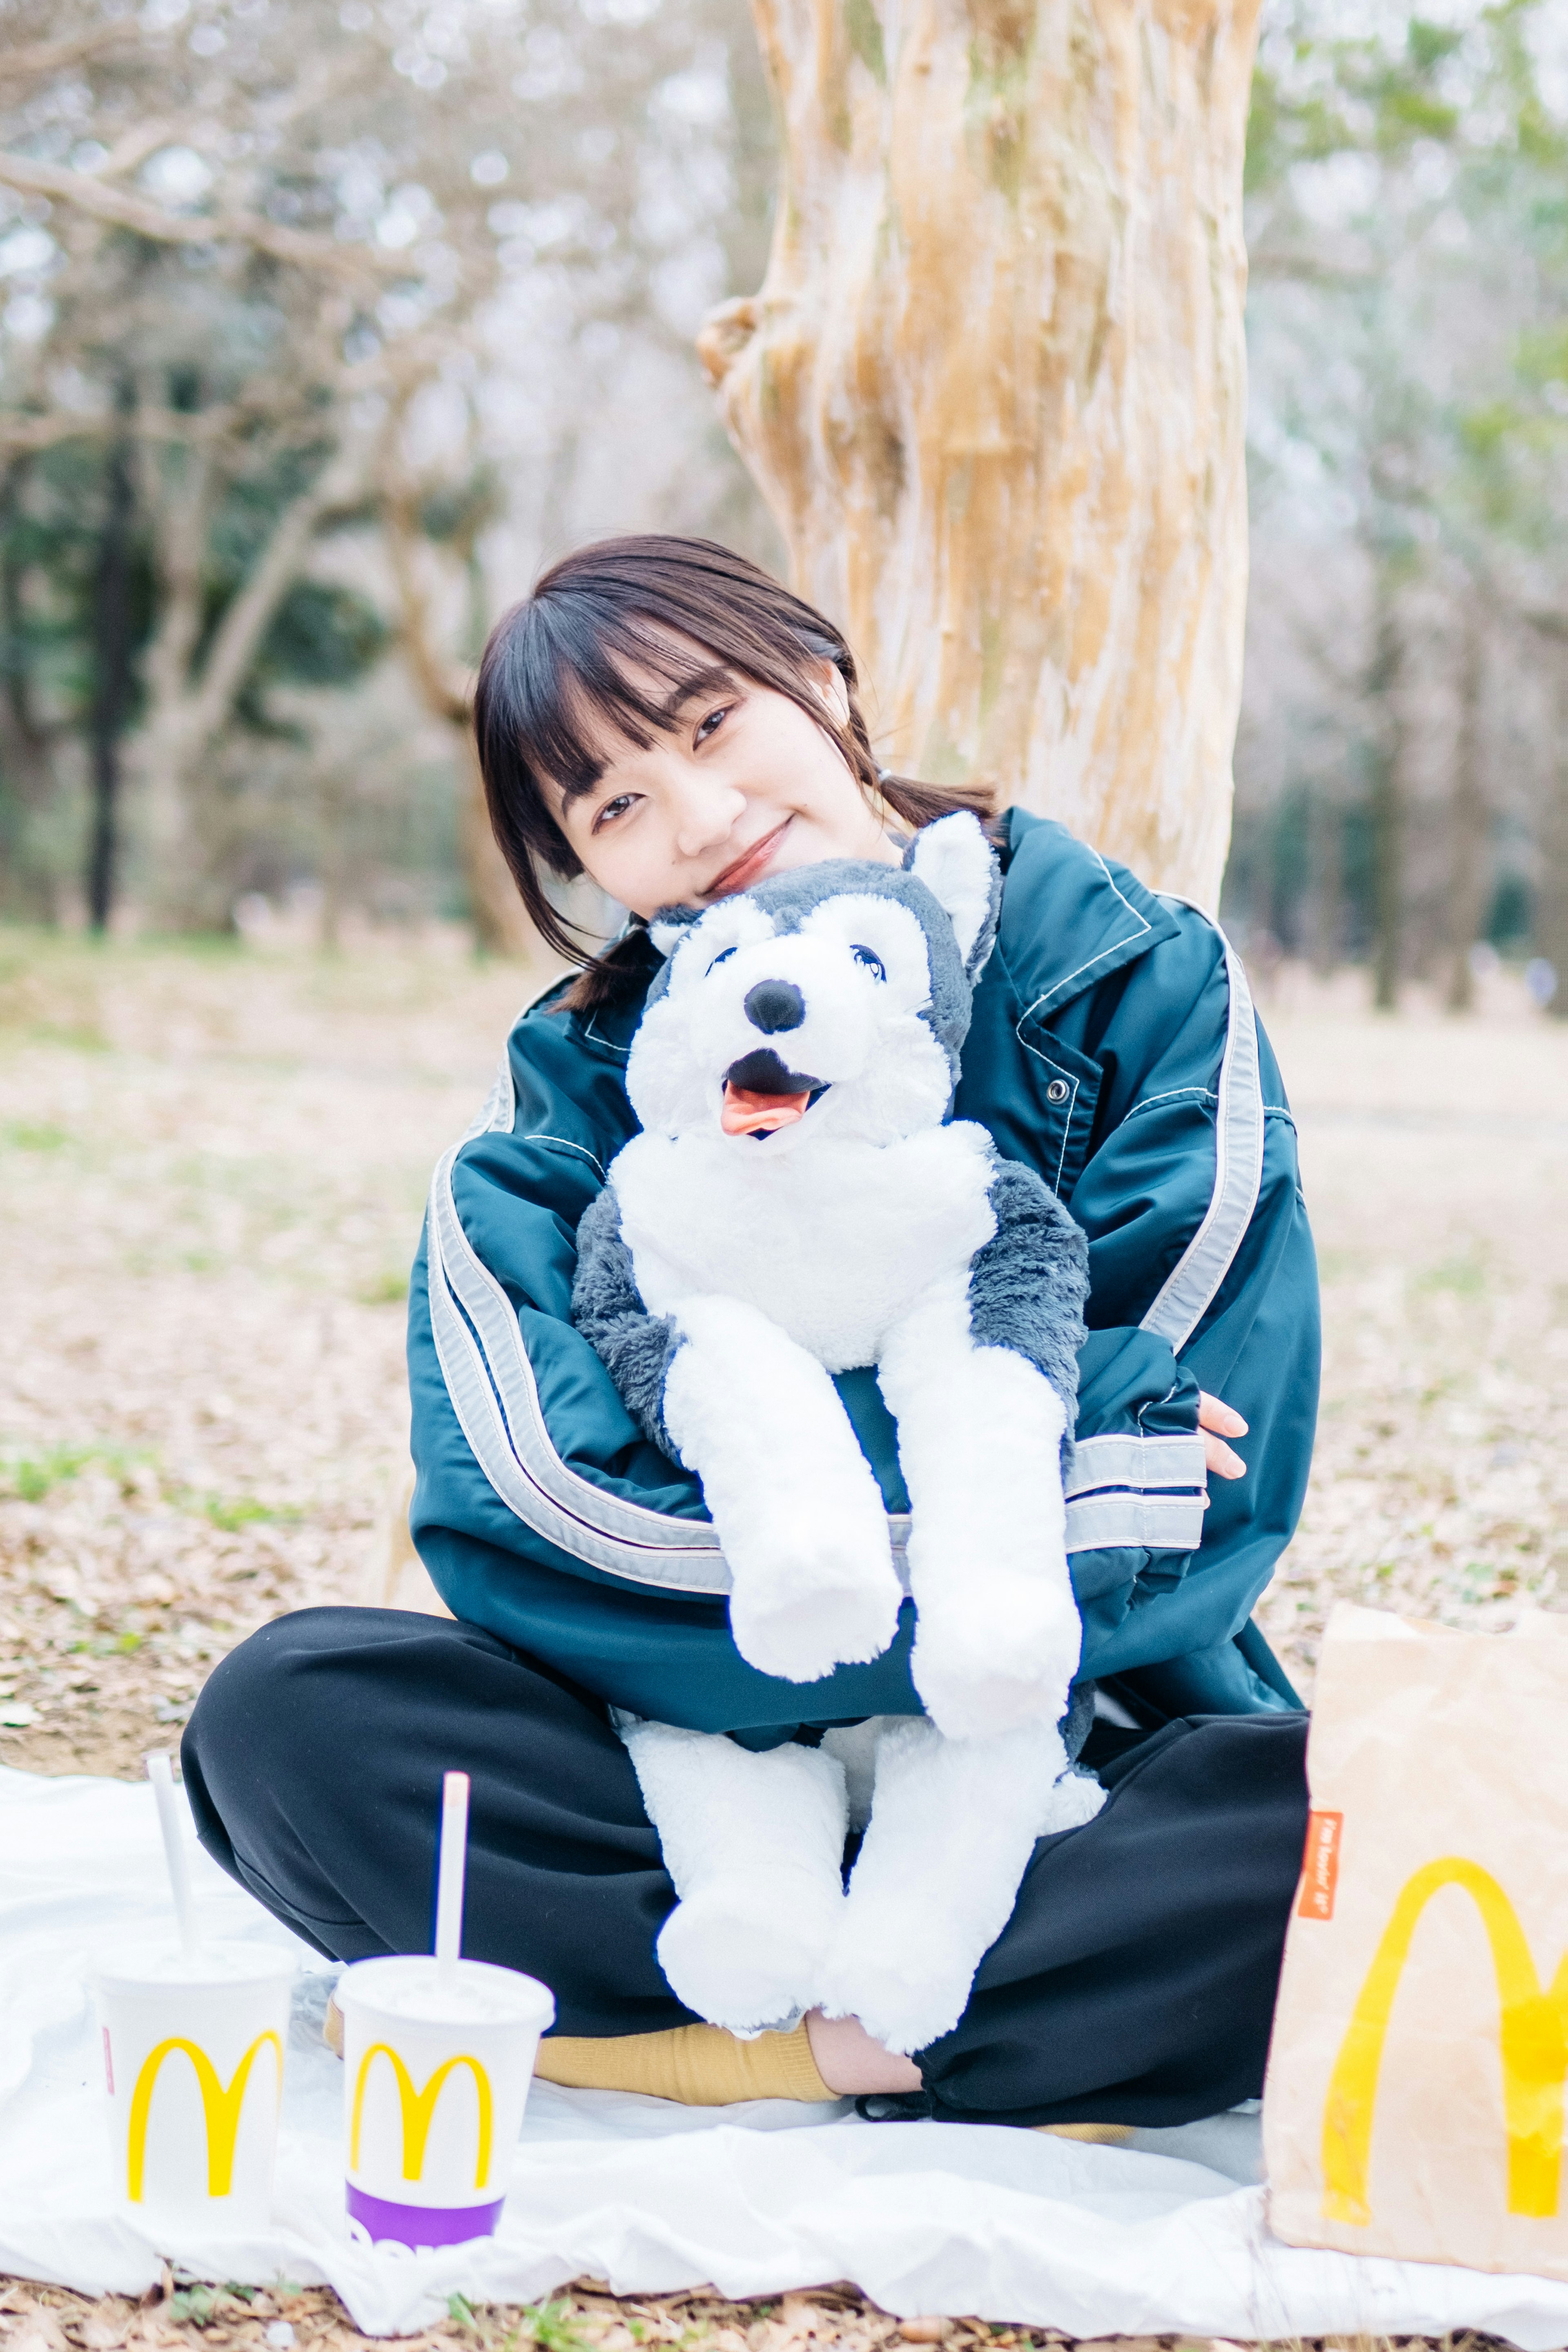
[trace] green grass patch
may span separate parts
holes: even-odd
[[[228,1499],[216,1495],[190,1498],[187,1507],[193,1507],[207,1518],[214,1527],[225,1532],[237,1533],[248,1526],[263,1523],[296,1524],[302,1516],[298,1510],[268,1506],[252,1496]]]
[[[406,1273],[387,1271],[357,1286],[353,1295],[360,1302],[372,1306],[401,1304],[405,1301],[408,1294],[408,1276]]]
[[[1419,1292],[1447,1292],[1457,1296],[1472,1297],[1483,1295],[1488,1286],[1487,1269],[1478,1254],[1470,1251],[1439,1262],[1415,1276],[1414,1286]]]
[[[0,1449],[0,1496],[33,1503],[42,1501],[53,1488],[74,1479],[90,1465],[104,1467],[124,1483],[132,1470],[151,1458],[145,1452],[109,1444],[58,1444],[32,1454]]]
[[[50,1123],[16,1120],[0,1125],[0,1143],[11,1150],[37,1153],[49,1153],[64,1148],[71,1139],[67,1130]]]

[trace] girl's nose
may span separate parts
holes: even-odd
[[[708,854],[726,841],[744,811],[744,795],[731,786],[718,784],[704,776],[682,776],[675,786],[674,831],[679,855],[689,859]]]

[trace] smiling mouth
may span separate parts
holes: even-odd
[[[827,1091],[827,1083],[809,1075],[789,1071],[773,1049],[757,1049],[734,1063],[725,1076],[721,1124],[725,1135],[749,1135],[760,1140],[802,1119],[816,1099]]]
[[[794,818],[786,818],[782,824],[753,844],[720,874],[702,895],[706,901],[717,900],[744,889],[761,876]]]

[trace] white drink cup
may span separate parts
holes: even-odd
[[[174,1944],[138,1946],[100,1959],[90,1977],[101,2034],[114,2188],[127,2217],[147,2231],[202,2229],[206,2234],[246,2235],[268,2222],[294,1958],[254,1945],[214,1943],[192,1958]]]
[[[344,2021],[345,2158],[350,2231],[359,2242],[420,2251],[491,2235],[500,2217],[511,2155],[521,2130],[540,2035],[554,2018],[554,2000],[546,1987],[521,1972],[472,1960],[456,1960],[445,1979],[435,1958],[415,1956],[373,1958],[347,1969],[335,1993]]]

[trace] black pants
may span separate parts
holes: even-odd
[[[324,1954],[344,1959],[430,1948],[441,1772],[462,1768],[472,1777],[464,1950],[537,1975],[555,1992],[558,2032],[591,2037],[650,2032],[691,2021],[661,1976],[653,1942],[675,1899],[631,1765],[598,1702],[479,1629],[405,1612],[316,1608],[267,1625],[216,1668],[184,1737],[184,1776],[203,1845],[264,1905]],[[1304,1716],[1177,1719],[1129,1750],[1101,1773],[1112,1793],[1092,1823],[1039,1841],[1009,1926],[984,1958],[960,2025],[918,2056],[931,2113],[949,2120],[1170,2125],[1215,2112],[1260,2091],[1288,1912],[1299,1873],[1305,1828]]]

